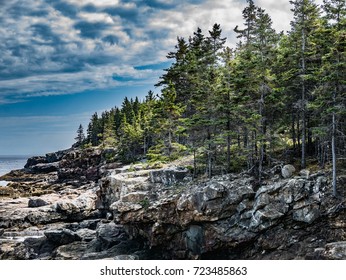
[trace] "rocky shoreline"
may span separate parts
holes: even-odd
[[[271,170],[262,185],[258,186],[254,178],[246,174],[230,174],[214,177],[208,180],[193,180],[184,161],[163,166],[151,166],[147,163],[126,166],[112,162],[115,150],[85,149],[71,149],[29,159],[24,169],[13,171],[0,178],[9,182],[8,186],[0,188],[0,259],[203,259],[346,259],[346,200],[332,197],[328,174],[322,172],[312,173],[306,170],[295,173],[292,166],[288,165]],[[346,178],[340,175],[338,184],[342,189],[345,185]]]

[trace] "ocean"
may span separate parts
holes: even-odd
[[[23,168],[26,163],[27,159],[31,156],[1,156],[0,154],[0,176],[6,174],[12,170],[21,169]],[[5,186],[7,183],[4,181],[0,181],[0,186]]]

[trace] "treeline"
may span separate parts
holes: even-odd
[[[175,49],[166,56],[173,61],[157,84],[161,89],[161,95],[155,95],[151,90],[143,100],[125,98],[121,106],[105,112],[100,116],[95,113],[92,117],[87,130],[87,138],[82,142],[93,146],[116,147],[121,160],[131,162],[144,158],[152,160],[171,160],[186,154],[192,154],[194,158],[194,174],[205,174],[209,177],[216,173],[236,171],[241,168],[246,168],[262,180],[264,167],[272,164],[273,158],[281,152],[291,153],[292,157],[299,159],[301,168],[306,168],[308,158],[315,158],[321,167],[331,162],[333,166],[333,186],[336,193],[336,172],[337,158],[345,155],[346,111],[345,77],[346,11],[344,0],[325,0],[321,8],[311,0],[290,1],[294,16],[289,33],[278,33],[273,29],[271,17],[261,8],[256,6],[252,0],[248,0],[243,13],[244,26],[233,29],[240,39],[235,49],[225,48],[226,39],[222,35],[221,25],[215,24],[206,35],[199,28],[187,39],[178,36]]]

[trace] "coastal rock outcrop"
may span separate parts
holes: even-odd
[[[346,225],[346,200],[332,197],[329,178],[325,172],[311,173],[308,169],[296,173],[292,168],[284,167],[262,181],[260,186],[255,178],[245,174],[229,174],[206,179],[193,180],[189,171],[184,165],[167,164],[161,168],[150,167],[147,163],[126,166],[108,161],[114,150],[102,151],[98,149],[70,149],[57,154],[50,154],[43,158],[30,158],[25,169],[11,172],[1,178],[9,182],[0,202],[0,258],[7,259],[198,259],[346,259],[345,233]],[[49,172],[43,169],[53,164],[57,170]],[[337,182],[343,182],[344,178],[340,177]]]
[[[322,174],[316,174],[307,178],[305,173],[298,177],[274,181],[267,180],[257,191],[253,185],[254,179],[249,176],[236,177],[231,175],[217,176],[209,180],[201,181],[186,181],[182,184],[167,184],[165,180],[153,180],[137,173],[136,182],[143,182],[136,185],[132,180],[122,181],[112,175],[103,179],[98,198],[102,203],[102,208],[112,212],[116,222],[124,225],[130,236],[147,240],[149,248],[161,248],[163,254],[168,258],[208,258],[212,256],[217,256],[223,258],[279,258],[283,259],[304,258],[312,254],[316,248],[333,240],[344,240],[344,225],[328,233],[329,228],[325,223],[327,219],[330,225],[331,220],[335,223],[345,217],[344,202],[332,218],[328,214],[331,210],[331,205],[324,203],[333,199],[328,188],[328,179]],[[273,239],[273,244],[263,237],[267,236]],[[299,246],[300,250],[292,250],[295,246]],[[164,174],[163,170],[153,174]],[[241,249],[245,247],[250,247],[249,251]]]

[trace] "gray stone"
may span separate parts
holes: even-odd
[[[203,230],[201,226],[195,225],[191,225],[187,231],[185,233],[185,238],[186,246],[192,254],[197,256],[201,255],[202,251],[203,243]]]
[[[45,157],[41,156],[36,156],[29,158],[27,161],[27,162],[24,167],[26,168],[30,168],[35,165],[45,163],[47,163],[47,161]]]
[[[185,178],[187,178],[189,174],[189,170],[185,168],[170,168],[166,169],[154,170],[150,172],[150,179],[152,183],[161,183],[168,186],[178,182],[182,182]]]
[[[256,211],[252,217],[249,227],[249,229],[256,232],[257,231],[261,231],[266,229],[272,226],[277,222],[275,221],[284,215],[284,214],[276,209],[273,205],[267,205],[267,206],[260,210]]]
[[[138,256],[132,255],[117,255],[119,256],[115,256],[114,259],[115,260],[138,260]],[[110,260],[113,258],[109,258]]]
[[[36,173],[47,173],[54,172],[59,170],[59,163],[57,162],[53,162],[55,163],[40,163],[33,166],[31,166],[31,170]]]
[[[304,169],[300,171],[299,174],[300,176],[306,179],[309,179],[310,173],[310,171],[306,169]]]
[[[100,243],[100,246],[102,250],[108,249],[109,248],[117,244],[121,241],[127,239],[127,235],[124,230],[123,226],[117,225],[115,223],[111,222],[111,223],[104,224],[100,224],[97,229],[96,231],[96,235],[97,239]]]
[[[76,241],[80,241],[82,238],[76,233],[70,230],[66,229],[62,229],[58,230],[48,230],[44,232],[44,234],[48,240],[57,245],[63,245],[71,243]]]
[[[89,248],[88,243],[89,245],[89,243],[81,241],[77,241],[72,243],[63,245],[58,247],[56,251],[56,256],[55,258],[59,260],[78,260],[82,259],[83,255],[87,253]]]
[[[289,164],[290,165],[287,165],[283,166],[282,170],[281,171],[282,177],[286,179],[292,177],[293,174],[296,170],[294,166]]]
[[[81,237],[82,241],[90,242],[92,240],[96,238],[96,231],[94,230],[89,229],[85,228],[81,229],[80,229],[76,231],[76,234]]]
[[[50,204],[44,200],[40,198],[30,198],[28,202],[28,207],[34,208],[36,207],[40,207],[45,206]]]
[[[346,241],[342,241],[340,242],[335,242],[326,244],[325,249],[324,253],[323,251],[323,256],[325,259],[334,260],[346,260]]]
[[[317,205],[308,205],[308,206],[297,209],[293,211],[293,216],[292,214],[293,220],[303,222],[310,224],[320,217],[320,211]]]

